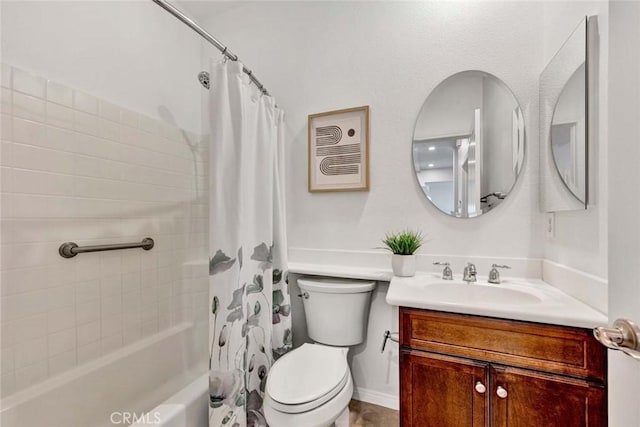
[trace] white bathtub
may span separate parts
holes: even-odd
[[[143,415],[141,420],[131,425],[131,427],[153,426],[158,427],[208,427],[208,374],[204,374],[193,382],[150,411]]]
[[[146,424],[167,427],[194,427],[207,426],[207,397],[206,357],[200,357],[199,352],[207,353],[206,345],[202,348],[192,324],[185,323],[161,332],[151,337],[122,348],[110,354],[57,376],[3,399],[0,403],[0,426],[5,427],[101,427],[129,426],[134,415],[138,420],[146,413],[154,414],[154,424]],[[152,412],[153,408],[158,409],[158,415]],[[181,420],[187,424],[175,424]],[[165,406],[159,405],[163,401]]]

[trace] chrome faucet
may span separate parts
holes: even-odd
[[[506,265],[501,265],[493,264],[489,274],[489,277],[488,282],[494,284],[500,284],[501,282],[500,275],[498,269],[510,269],[510,266]]]
[[[466,267],[464,268],[463,277],[463,281],[465,281],[468,283],[472,283],[477,281],[476,277],[477,273],[476,266],[472,263],[468,262]]]
[[[443,280],[453,280],[453,276],[452,271],[450,267],[450,263],[448,262],[434,262],[433,265],[445,266],[444,267],[442,277]]]

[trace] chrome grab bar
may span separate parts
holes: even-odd
[[[624,319],[617,319],[614,323],[613,328],[605,327],[598,327],[594,328],[593,333],[595,337],[600,343],[609,348],[615,350],[619,350],[633,358],[640,361],[640,327],[631,321]]]
[[[73,242],[64,242],[59,248],[59,254],[64,258],[74,258],[77,254],[82,253],[117,250],[124,249],[141,248],[148,251],[154,247],[154,239],[147,237],[140,242],[116,244],[105,245],[79,246]]]

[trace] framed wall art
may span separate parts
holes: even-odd
[[[308,120],[308,192],[339,191],[369,191],[369,106],[358,107],[309,115]]]

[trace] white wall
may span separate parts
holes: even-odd
[[[199,99],[202,89],[196,77],[200,69],[200,37],[151,1],[26,1],[1,1],[2,15],[2,61],[90,93],[143,114],[175,123],[179,127],[200,133],[200,108]]]
[[[541,224],[537,207],[536,146],[537,134],[537,80],[541,67],[540,5],[528,3],[473,2],[468,4],[436,2],[384,3],[313,2],[295,3],[256,2],[217,14],[207,21],[206,26],[237,53],[268,87],[287,114],[289,145],[287,152],[289,235],[290,247],[366,250],[379,246],[380,238],[390,230],[408,227],[421,228],[430,237],[424,252],[443,254],[530,257],[542,257]],[[526,121],[528,141],[527,163],[522,177],[505,203],[485,217],[463,221],[446,216],[426,200],[416,181],[411,160],[411,145],[415,119],[427,95],[447,76],[466,69],[481,69],[496,75],[510,87],[522,105]],[[364,193],[339,193],[309,194],[306,187],[307,114],[359,105],[371,105],[371,191]]]
[[[598,2],[566,1],[568,2],[544,2],[542,6],[544,14],[541,30],[544,45],[543,66],[546,65],[582,19],[587,15],[598,15],[599,37],[599,60],[593,72],[597,77],[595,91],[591,93],[592,99],[591,123],[590,182],[590,201],[594,204],[585,211],[581,210],[555,213],[555,239],[544,241],[544,258],[606,279],[608,275],[607,253],[608,249],[607,237],[608,229],[607,225],[608,147],[608,120],[607,116],[608,100],[607,90],[608,68],[607,56],[608,48],[608,3],[604,1]]]
[[[380,246],[380,240],[388,231],[408,227],[422,229],[429,239],[422,253],[467,256],[538,258],[542,256],[541,217],[537,205],[537,128],[538,76],[542,68],[541,5],[533,3],[493,2],[450,3],[442,2],[258,2],[236,4],[233,8],[222,8],[204,22],[207,29],[235,52],[269,89],[285,112],[288,129],[287,166],[288,228],[290,247],[353,251],[349,256],[367,258],[362,252]],[[523,173],[508,199],[489,214],[476,219],[460,220],[444,215],[426,199],[415,177],[411,149],[415,120],[428,94],[449,75],[468,69],[479,69],[495,75],[509,86],[522,106],[527,132],[527,156]],[[307,192],[307,115],[319,112],[368,104],[371,109],[371,190],[367,192],[311,194]],[[355,349],[352,367],[357,389],[378,392],[366,396],[377,402],[392,401],[397,389],[397,378],[388,372],[397,372],[397,353],[379,354],[379,346],[384,329],[397,330],[397,312],[379,297],[372,306],[367,347]],[[295,308],[296,340],[304,338],[303,318],[297,317]],[[206,49],[211,58],[219,58],[219,53]]]

